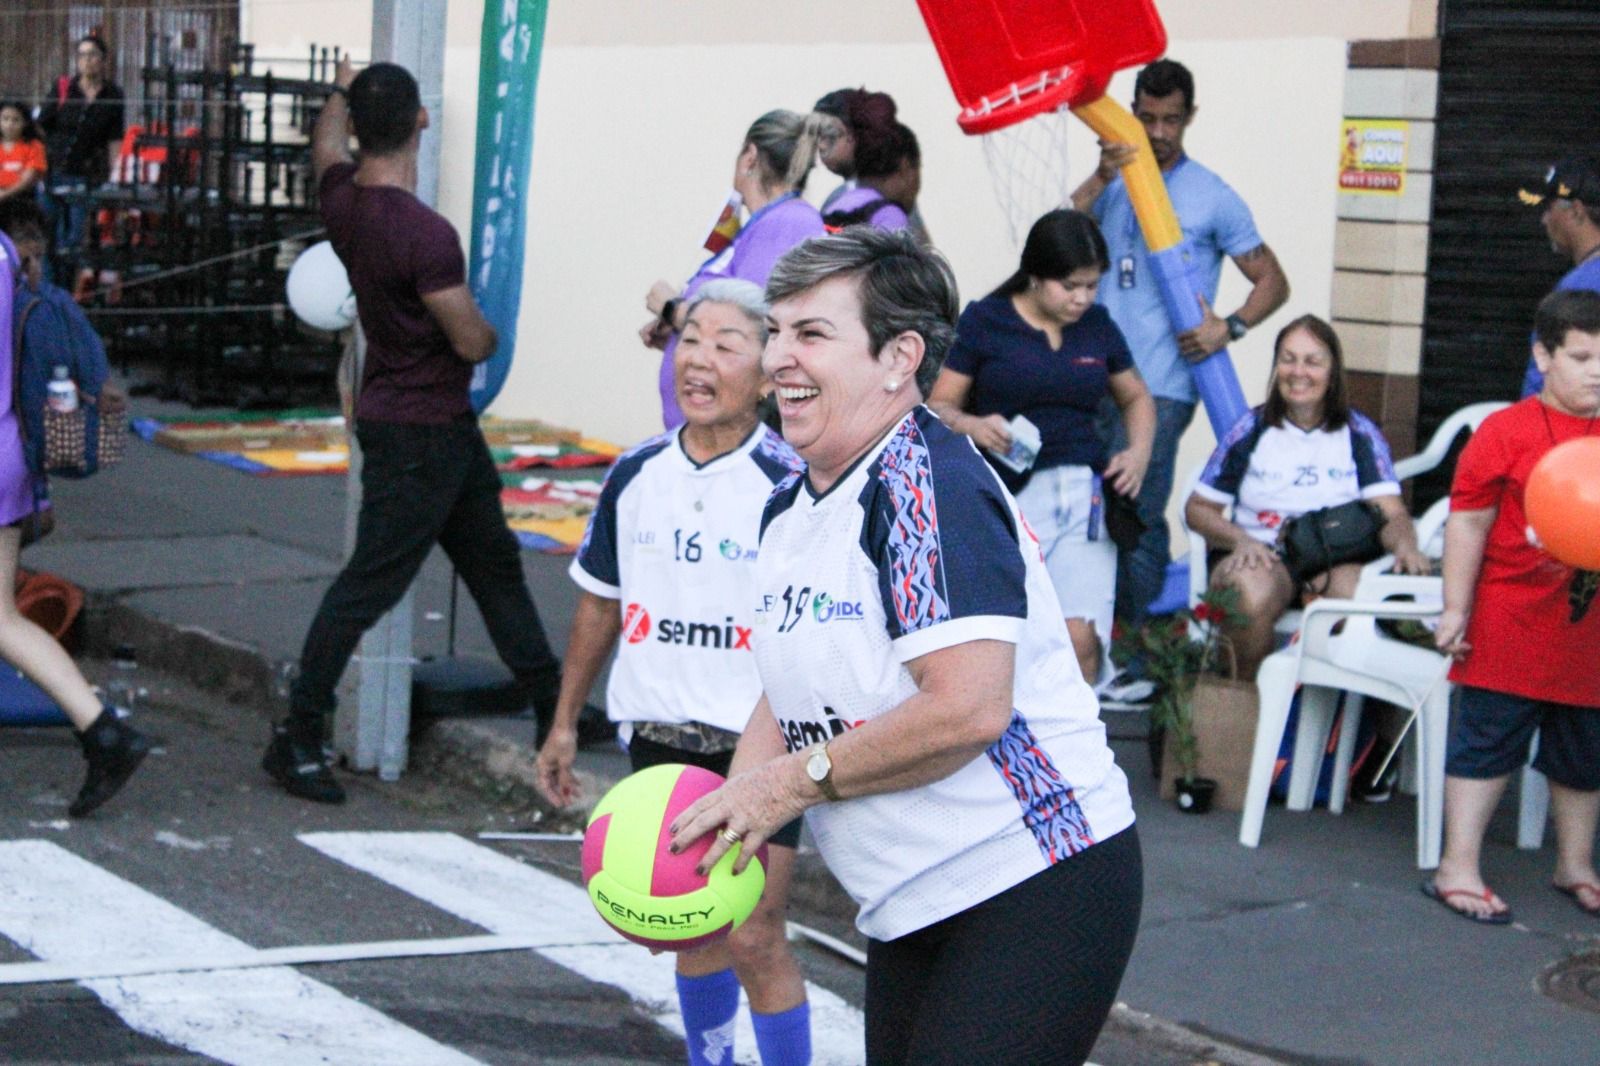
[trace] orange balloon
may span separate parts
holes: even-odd
[[[1549,554],[1568,565],[1585,570],[1600,570],[1600,437],[1585,437],[1562,443],[1549,451],[1537,462],[1530,474],[1524,495],[1524,508],[1530,525]]]

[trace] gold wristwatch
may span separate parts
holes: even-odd
[[[828,742],[820,742],[811,747],[805,761],[805,770],[807,775],[818,787],[826,799],[836,802],[841,799],[832,781],[833,764],[828,752]]]

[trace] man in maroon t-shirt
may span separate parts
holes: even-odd
[[[493,355],[499,340],[466,286],[464,256],[453,226],[415,197],[419,135],[429,122],[414,78],[400,66],[378,62],[357,75],[346,59],[313,133],[313,163],[329,238],[350,277],[368,344],[353,425],[363,456],[361,505],[354,552],[326,594],[308,631],[287,719],[277,725],[262,766],[293,795],[323,802],[342,802],[345,796],[322,751],[328,720],[336,708],[335,687],[362,635],[401,599],[436,542],[446,551],[477,603],[498,652],[525,691],[543,729],[550,722],[559,685],[559,663],[550,649],[522,570],[519,545],[506,524],[500,502],[501,485],[467,392],[473,365]],[[362,152],[358,165],[347,151],[351,127]]]

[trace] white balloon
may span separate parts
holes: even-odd
[[[287,275],[286,290],[289,306],[302,321],[313,328],[336,331],[349,327],[357,318],[356,301],[345,268],[327,240],[307,248],[296,260]]]

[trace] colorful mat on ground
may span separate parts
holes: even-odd
[[[584,438],[577,432],[534,420],[483,419],[483,430],[505,486],[501,498],[508,522],[525,548],[555,554],[575,552],[599,495],[599,480],[556,480],[530,475],[530,470],[609,466],[621,449],[607,442]],[[256,476],[296,476],[347,473],[349,457],[343,417],[327,409],[301,409],[275,412],[224,412],[191,419],[135,419],[132,429],[145,440]]]

